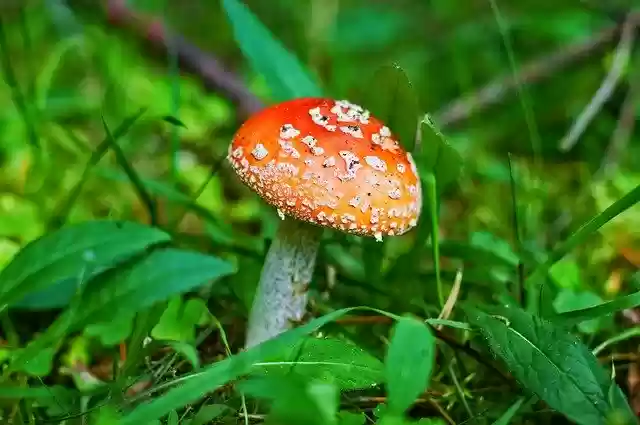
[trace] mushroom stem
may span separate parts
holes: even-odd
[[[245,347],[250,348],[276,336],[292,327],[294,322],[302,320],[307,307],[308,287],[311,281],[323,228],[288,217],[281,222],[274,239],[268,251],[250,313]]]

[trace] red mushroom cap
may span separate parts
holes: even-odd
[[[339,101],[321,98],[299,98],[271,106],[253,115],[238,130],[229,148],[228,158],[243,182],[249,186],[270,204],[276,207],[281,217],[288,215],[300,220],[358,235],[373,236],[379,239],[384,235],[400,235],[415,226],[421,210],[422,197],[420,180],[411,154],[402,148],[388,127],[361,107],[344,100]]]

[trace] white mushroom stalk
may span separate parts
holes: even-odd
[[[305,315],[308,299],[308,290],[314,270],[318,250],[323,228],[286,217],[281,223],[268,251],[250,313],[246,341],[246,348],[252,347],[272,338],[289,329],[296,323],[301,321]]]
[[[359,106],[348,102],[319,98],[302,98],[281,103],[262,110],[247,120],[237,132],[229,148],[228,159],[243,182],[277,210],[283,220],[267,255],[250,314],[246,343],[248,349],[284,332],[303,319],[323,227],[355,235],[371,237],[382,240],[383,236],[401,235],[415,226],[420,213],[422,192],[416,168],[410,154],[403,150],[387,126]]]

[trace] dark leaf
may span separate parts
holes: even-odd
[[[322,92],[316,81],[294,55],[282,45],[248,8],[245,4],[238,0],[222,0],[223,7],[232,25],[235,38],[240,48],[255,70],[264,77],[273,94],[274,98],[279,101],[301,97],[320,97]]]
[[[622,414],[629,423],[637,423],[621,390],[601,366],[591,351],[574,336],[549,322],[518,308],[496,308],[492,316],[469,306],[466,310],[470,322],[479,329],[491,351],[504,362],[509,370],[521,385],[544,401],[552,408],[562,413],[575,422],[581,424],[605,423],[615,415]]]

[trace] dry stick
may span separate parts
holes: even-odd
[[[480,89],[474,92],[455,100],[433,115],[441,126],[452,126],[468,119],[473,115],[500,103],[516,89],[519,81],[525,84],[535,83],[551,77],[561,70],[571,65],[587,58],[604,48],[616,39],[621,32],[624,25],[618,24],[604,29],[585,41],[566,46],[550,54],[534,60],[523,66],[518,76],[502,76],[495,79]],[[630,15],[627,22],[632,22],[636,26],[640,24],[640,11]]]
[[[640,78],[640,72],[635,71],[630,79],[629,88],[622,105],[617,125],[615,129],[601,165],[595,175],[595,179],[605,178],[611,175],[617,167],[618,161],[629,142],[633,133],[635,127],[636,113],[636,104],[640,96],[640,81],[637,80]]]
[[[448,319],[458,299],[461,287],[462,279],[463,275],[462,268],[459,268],[456,273],[454,284],[450,293],[441,312],[438,317],[438,319]],[[435,326],[438,330],[442,330],[443,324]]]
[[[207,89],[218,90],[235,102],[242,115],[247,116],[262,108],[262,102],[248,90],[240,78],[225,69],[219,61],[209,53],[202,51],[171,31],[160,21],[136,12],[126,5],[124,0],[105,0],[106,8],[112,24],[127,28],[166,52],[169,43],[173,43],[183,69],[200,77]],[[518,76],[501,76],[480,89],[451,102],[434,115],[440,126],[453,126],[468,119],[473,115],[501,102],[517,88],[518,80],[529,85],[551,77],[561,70],[590,56],[604,48],[616,39],[621,32],[623,24],[616,24],[601,31],[585,41],[562,47],[557,51],[524,65]],[[640,12],[635,12],[630,15],[628,21],[640,25]]]
[[[171,45],[175,50],[182,68],[200,77],[206,89],[213,91],[217,90],[232,100],[236,104],[241,115],[248,116],[261,109],[263,104],[246,86],[235,74],[224,69],[223,65],[212,55],[203,51],[172,31],[159,19],[136,12],[127,5],[125,0],[106,0],[104,3],[109,20],[111,24],[129,29],[166,53]]]
[[[629,61],[630,55],[632,50],[636,28],[640,23],[632,20],[631,16],[624,22],[620,38],[611,67],[607,75],[587,106],[584,109],[572,126],[568,133],[560,142],[559,149],[566,152],[574,147],[580,137],[582,136],[589,125],[601,110],[604,105],[612,96],[618,84]]]

